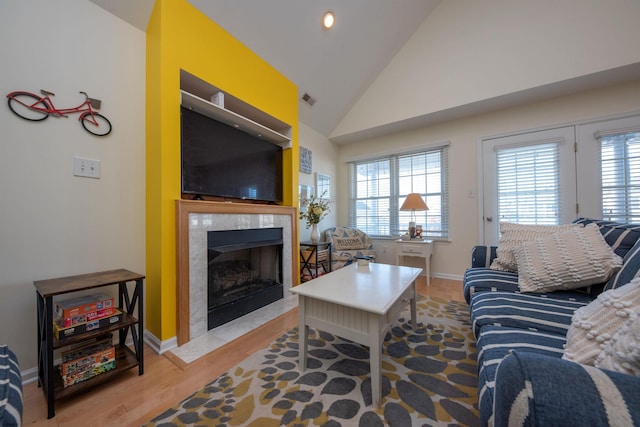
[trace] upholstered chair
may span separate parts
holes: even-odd
[[[332,270],[338,269],[355,262],[358,257],[369,257],[371,261],[375,260],[376,253],[373,249],[373,241],[367,234],[357,228],[345,227],[330,228],[325,231],[325,240],[331,242]]]

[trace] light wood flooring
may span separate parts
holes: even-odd
[[[196,391],[256,351],[265,347],[272,341],[297,324],[297,308],[216,350],[188,365],[169,353],[159,355],[145,345],[144,375],[138,377],[137,369],[133,369],[86,393],[56,402],[56,416],[47,421],[46,402],[42,391],[34,381],[23,388],[24,404],[23,425],[48,426],[139,426]],[[426,280],[422,277],[417,280],[418,293],[448,300],[464,301],[461,283],[457,281],[433,278],[430,287],[426,287]]]

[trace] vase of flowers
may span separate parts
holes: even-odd
[[[325,192],[318,199],[313,195],[308,198],[301,198],[301,208],[299,218],[306,220],[306,228],[313,227],[310,236],[312,241],[317,243],[320,239],[320,234],[316,225],[331,211],[329,207],[330,201],[323,198]]]

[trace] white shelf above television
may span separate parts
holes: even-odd
[[[231,126],[252,135],[268,141],[283,148],[291,148],[291,137],[277,131],[237,113],[228,109],[219,106],[209,101],[184,90],[181,90],[181,104],[185,107]],[[288,127],[289,132],[290,134],[290,127]],[[270,118],[272,121],[276,119]]]

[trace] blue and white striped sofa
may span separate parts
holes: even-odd
[[[0,426],[5,427],[22,426],[23,397],[22,396],[22,381],[19,366],[15,354],[5,345],[0,345]]]
[[[496,256],[496,247],[476,246],[472,252],[472,267],[465,272],[463,284],[465,299],[470,305],[471,320],[477,341],[478,357],[478,390],[481,425],[510,426],[518,425],[529,426],[597,426],[616,425],[623,419],[623,425],[640,425],[640,377],[603,370],[562,359],[566,337],[574,311],[590,303],[604,290],[620,287],[630,282],[640,272],[640,225],[623,224],[599,220],[579,218],[575,222],[584,224],[595,222],[608,243],[623,260],[623,268],[605,284],[577,290],[542,293],[519,293],[517,273],[493,270],[488,267]]]

